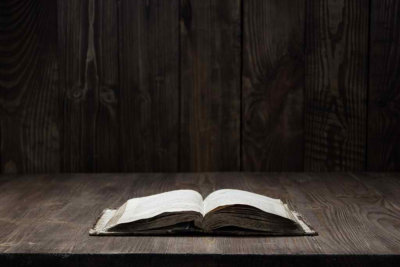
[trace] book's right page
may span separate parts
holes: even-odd
[[[230,211],[222,213],[231,214],[239,211],[237,208],[233,209],[228,207],[238,205],[244,205],[253,207],[266,213],[276,215],[283,218],[284,222],[292,221],[298,225],[299,231],[291,232],[288,235],[316,235],[317,233],[306,223],[300,214],[290,209],[287,204],[283,203],[280,199],[276,199],[242,190],[232,189],[223,189],[213,192],[204,199],[204,213],[205,215],[209,214],[208,218],[216,218],[214,214],[220,214],[221,211],[225,211],[227,207]],[[235,218],[230,215],[226,215],[230,217],[229,221],[234,222]],[[217,220],[226,220],[226,218],[219,216]],[[239,215],[242,221],[244,220],[243,213]],[[211,220],[207,220],[207,224],[213,221]],[[279,235],[278,231],[276,234]]]
[[[286,218],[291,219],[291,218],[284,206],[283,202],[281,200],[268,197],[246,191],[233,189],[222,189],[214,192],[207,196],[204,200],[204,215],[215,209],[222,206],[235,205],[247,205],[255,207],[265,212],[277,215]]]

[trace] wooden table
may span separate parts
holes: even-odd
[[[76,174],[0,176],[0,266],[19,265],[58,266],[142,266],[189,265],[193,266],[228,265],[263,265],[274,266],[284,264],[292,264],[297,266],[336,265],[362,266],[379,264],[392,265],[400,264],[400,175],[368,173],[359,174],[345,173],[318,174],[314,173],[201,173],[197,174]],[[126,199],[182,188],[196,189],[205,196],[216,189],[227,188],[243,189],[289,201],[300,211],[318,232],[320,236],[310,237],[89,237],[88,231],[103,208],[120,206]]]

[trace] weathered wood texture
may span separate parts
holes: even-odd
[[[57,79],[57,21],[56,2],[51,0],[35,1],[13,0],[13,1],[0,1],[0,131],[1,143],[0,147],[1,171],[5,173],[26,172],[56,172],[60,170],[59,162],[60,158],[59,151],[60,122],[58,118],[59,110]]]
[[[0,2],[0,167],[2,173],[61,172],[166,171],[273,171],[400,170],[400,114],[398,106],[400,87],[400,45],[399,2],[392,0],[211,0],[207,1],[195,0],[56,0],[9,0]]]
[[[61,136],[62,171],[89,171],[92,169],[93,157],[93,140],[92,136],[94,124],[94,96],[97,89],[96,68],[93,43],[93,10],[89,13],[89,0],[74,0],[70,1],[58,1],[58,25],[59,69],[60,81],[59,86],[63,95],[61,110],[62,129]],[[91,4],[90,8],[93,9]]]
[[[240,35],[241,23],[240,0],[213,0],[209,1],[197,0],[182,0],[180,21],[181,31],[181,108],[180,169],[186,171],[217,171],[240,170],[240,65],[241,40]]]
[[[369,0],[338,1],[322,0],[308,0],[307,4],[306,49],[306,80],[305,103],[305,169],[316,171],[339,170],[361,170],[365,169],[366,147],[366,129],[368,76],[368,50]]]
[[[116,266],[146,262],[146,266],[176,262],[192,266],[217,266],[243,265],[244,261],[264,266],[276,261],[276,266],[286,266],[294,263],[299,266],[395,266],[395,260],[400,260],[400,183],[399,174],[365,174],[342,173],[329,174],[295,173],[268,174],[232,173],[201,173],[195,174],[98,174],[7,176],[0,177],[0,263],[27,262],[36,263],[41,261],[66,263],[82,266],[97,266],[96,264]],[[251,191],[290,202],[320,234],[312,237],[283,237],[275,238],[241,237],[239,243],[237,237],[92,237],[88,235],[88,231],[102,210],[107,207],[117,207],[128,199],[180,188],[187,188],[196,190],[205,196],[215,190],[227,187]]]
[[[179,103],[179,56],[178,52],[179,44],[179,7],[178,0],[169,1],[159,0],[150,1],[146,0],[133,1],[129,0],[120,0],[120,40],[121,100],[121,124],[123,149],[122,154],[122,171],[170,171],[177,170],[178,166]]]
[[[242,100],[243,114],[242,120],[243,156],[243,170],[274,171],[298,171],[303,170],[303,147],[304,143],[303,130],[304,54],[304,17],[305,11],[304,7],[305,1],[277,0],[266,1],[261,0],[244,1],[244,14],[243,23],[244,27],[243,56],[243,96]]]
[[[92,12],[94,12],[93,25],[93,45],[96,67],[97,90],[95,96],[96,101],[95,122],[93,133],[95,134],[94,138],[93,159],[93,170],[97,172],[100,171],[108,172],[117,171],[121,168],[120,164],[121,162],[120,153],[122,149],[120,138],[120,118],[119,103],[121,102],[120,93],[119,74],[118,23],[118,1],[112,0],[107,0],[97,1],[91,0],[95,5]]]
[[[61,135],[62,163],[62,171],[72,172],[99,171],[119,171],[119,144],[118,91],[119,85],[118,64],[117,6],[115,1],[109,0],[104,1],[86,0],[73,0],[71,1],[58,1],[58,27],[59,37],[58,41],[60,61],[60,88],[63,92],[62,107],[62,131]]]
[[[386,0],[380,1],[376,0],[372,0],[371,13],[371,24],[370,79],[368,119],[368,170],[373,170],[400,171],[400,1]]]

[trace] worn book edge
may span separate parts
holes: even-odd
[[[101,235],[105,233],[109,233],[106,231],[104,231],[104,229],[109,220],[113,217],[116,211],[116,209],[105,209],[100,215],[96,221],[93,227],[89,231],[89,235]]]
[[[237,232],[235,231],[226,232],[228,231],[220,232],[216,231],[212,232],[205,232],[201,230],[197,229],[191,229],[185,228],[181,230],[180,229],[174,230],[169,231],[165,229],[159,230],[151,230],[132,233],[126,233],[107,231],[103,231],[108,222],[114,215],[116,211],[115,209],[106,209],[102,212],[92,228],[89,231],[89,235],[94,236],[110,236],[133,235],[179,235],[180,233],[188,235],[191,234],[216,235],[235,235],[270,236],[314,236],[319,234],[305,221],[303,216],[297,212],[290,209],[287,204],[284,204],[285,208],[291,211],[294,216],[294,220],[300,225],[304,232],[300,233],[292,234],[294,233],[286,234],[278,233],[256,232],[249,231],[245,230]]]
[[[303,230],[305,235],[318,235],[316,231],[311,227],[309,223],[305,221],[304,217],[299,213],[289,208],[287,204],[284,204],[285,208],[287,208],[294,216],[295,221],[300,225]]]

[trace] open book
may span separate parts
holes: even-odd
[[[204,199],[198,192],[191,190],[177,190],[139,198],[134,198],[129,200],[119,208],[115,210],[111,209],[104,210],[94,227],[90,231],[90,235],[123,235],[196,234],[249,235],[313,235],[317,234],[303,220],[299,214],[291,210],[280,200],[245,191],[228,189],[214,191]]]

